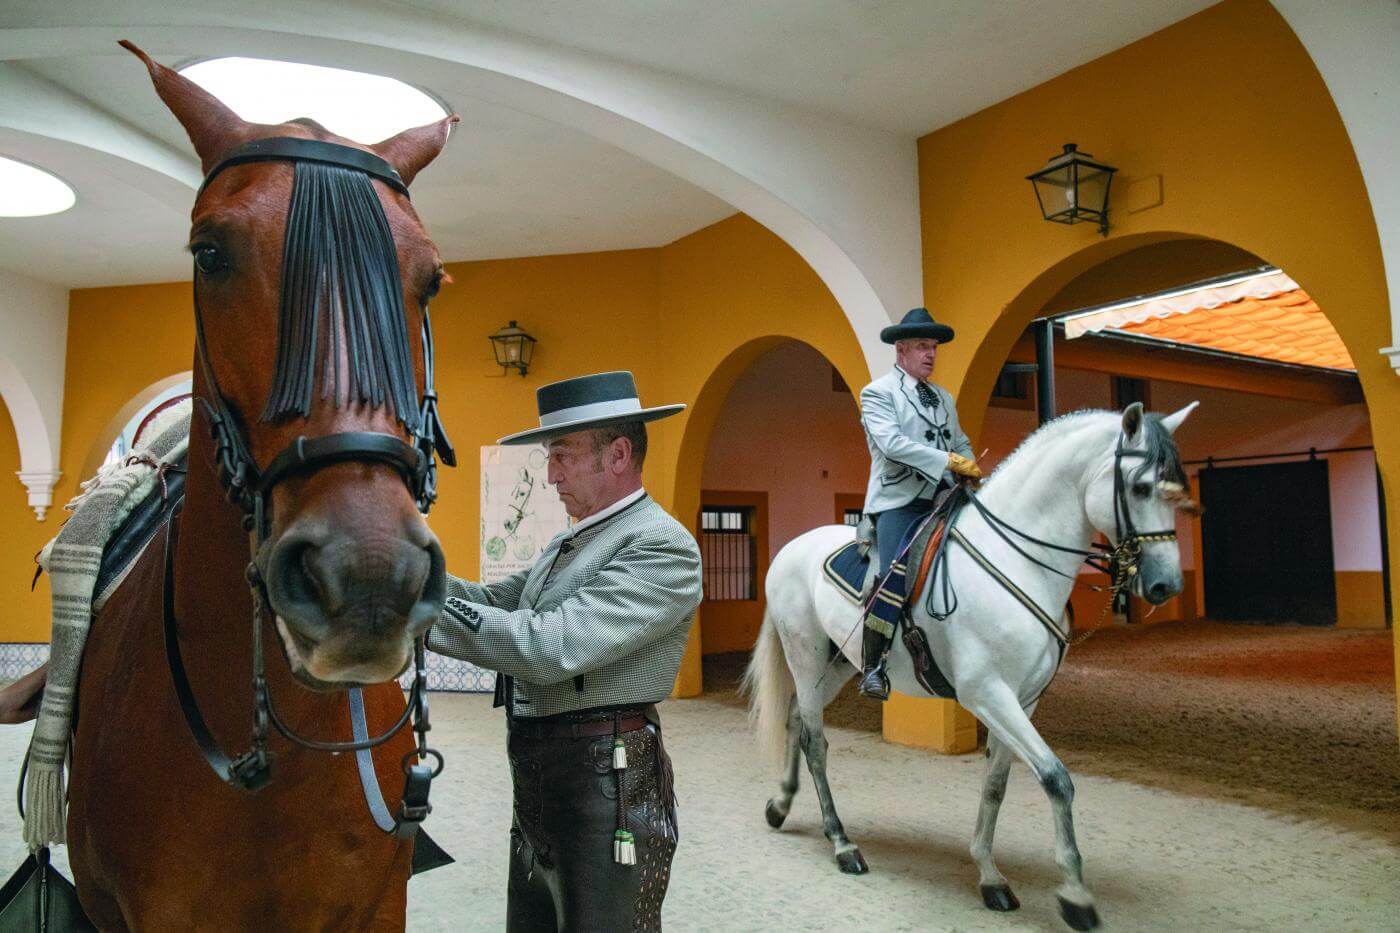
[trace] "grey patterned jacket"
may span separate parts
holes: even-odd
[[[864,507],[866,514],[874,514],[905,506],[917,498],[932,498],[947,469],[948,453],[953,452],[972,458],[971,442],[961,428],[952,396],[942,387],[930,384],[936,401],[932,407],[925,407],[917,397],[917,381],[895,365],[891,371],[865,387],[860,394],[862,422],[871,456],[872,466]]]
[[[514,677],[513,715],[537,717],[603,706],[648,704],[665,699],[672,690],[702,590],[699,550],[689,531],[646,495],[617,513],[577,532],[565,531],[550,541],[533,567],[486,586],[448,575],[448,601],[427,639],[430,649]]]

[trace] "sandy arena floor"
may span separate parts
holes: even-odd
[[[1360,635],[1327,631],[1160,626],[1102,634],[1075,651],[1036,718],[1075,775],[1077,824],[1087,879],[1108,928],[1131,930],[1400,930],[1400,769],[1388,633]],[[833,708],[831,771],[840,814],[873,868],[867,877],[842,876],[835,867],[806,778],[784,831],[769,831],[761,812],[776,783],[746,734],[742,708],[731,692],[735,660],[707,660],[713,691],[705,699],[666,702],[667,741],[676,764],[683,836],[665,916],[670,930],[1064,930],[1056,912],[1048,804],[1022,767],[1014,768],[998,836],[999,863],[1023,902],[1019,913],[996,916],[981,907],[967,847],[983,770],[980,756],[942,757],[886,744],[874,734],[879,715],[865,701],[845,696]],[[435,737],[450,769],[436,788],[430,830],[459,862],[411,882],[410,930],[500,930],[504,918],[505,846],[510,794],[502,747],[503,724],[485,696],[439,695],[434,702]],[[17,865],[22,854],[14,815],[0,818],[0,866]],[[28,730],[2,729],[0,759],[16,769]]]

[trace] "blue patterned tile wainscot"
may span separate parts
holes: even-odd
[[[492,691],[494,684],[494,674],[465,662],[449,658],[430,651],[427,655],[428,688],[435,691],[479,693]],[[48,643],[0,643],[0,682],[13,681],[48,660],[49,648]],[[406,689],[412,682],[411,670],[399,680]]]

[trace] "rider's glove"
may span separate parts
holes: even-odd
[[[948,468],[958,475],[974,479],[980,479],[982,475],[976,461],[956,453],[949,453],[948,458]]]

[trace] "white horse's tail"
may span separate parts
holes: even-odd
[[[786,728],[790,702],[795,693],[795,686],[775,622],[770,611],[766,611],[751,659],[743,678],[741,690],[749,694],[749,717],[761,749],[775,763],[782,763],[786,744]]]

